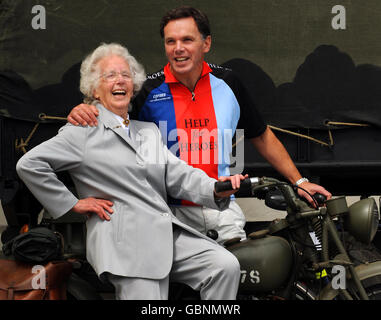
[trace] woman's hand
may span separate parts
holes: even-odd
[[[91,214],[97,214],[101,220],[105,220],[110,221],[110,216],[108,215],[113,213],[113,209],[111,208],[113,205],[112,201],[102,199],[92,198],[94,197],[90,197],[88,198],[82,199],[78,201],[76,205],[72,208],[73,211],[87,216],[89,218]]]
[[[218,178],[218,181],[231,181],[232,187],[233,190],[225,191],[217,193],[215,192],[216,197],[228,197],[238,191],[240,187],[241,180],[248,178],[248,174],[247,173],[244,177],[242,174],[235,174],[237,175],[229,176],[222,176]]]
[[[98,110],[95,106],[86,104],[79,104],[71,110],[71,111],[67,118],[68,122],[69,122],[74,125],[79,126],[77,125],[87,126],[85,125],[93,126],[97,126],[97,116],[99,115],[99,111]]]

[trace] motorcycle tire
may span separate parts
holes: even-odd
[[[362,279],[362,283],[367,294],[370,300],[381,300],[381,275],[377,275],[363,280]]]
[[[361,282],[367,295],[369,298],[369,300],[381,300],[381,273],[379,274],[373,275],[361,279]],[[347,288],[347,289],[351,295],[354,300],[361,300],[360,296],[357,291],[353,287],[351,288]],[[339,294],[333,299],[338,300],[347,300]]]

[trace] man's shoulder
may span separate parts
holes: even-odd
[[[232,69],[224,66],[222,65],[211,63],[207,62],[208,66],[210,67],[212,71],[211,73],[216,76],[218,77],[229,76],[233,76],[234,78],[234,73]]]
[[[152,73],[148,73],[146,76],[146,80],[143,85],[143,87],[140,93],[142,93],[142,92],[146,94],[158,87],[165,81],[164,69],[162,69],[160,70]]]
[[[165,80],[164,70],[163,68],[158,71],[152,73],[148,73],[146,76],[146,80],[143,86],[145,90],[151,91],[153,89],[161,85]]]
[[[232,69],[225,67],[225,66],[213,63],[207,62],[208,66],[211,68],[213,73],[218,72],[224,72],[228,73],[232,72]]]
[[[226,66],[221,65],[217,64],[209,63],[208,64],[212,71],[211,72],[212,75],[222,80],[228,85],[233,88],[235,87],[237,82],[239,82],[239,78],[237,75],[234,71],[234,70]]]
[[[131,113],[132,117],[133,118],[137,117],[147,98],[151,93],[153,91],[164,83],[165,79],[164,73],[164,69],[159,70],[159,71],[152,73],[146,75],[146,80],[144,83],[142,88],[138,93],[133,99],[132,103],[134,107]]]
[[[145,83],[145,87],[148,88],[152,88],[161,85],[165,80],[164,68],[159,69],[161,70],[151,73],[147,74],[147,79]],[[226,77],[231,78],[235,78],[235,76],[234,72],[231,68],[223,66],[218,64],[212,63],[207,62],[208,66],[212,69],[211,73],[215,76],[220,78],[224,78]]]
[[[164,80],[165,76],[164,75],[164,68],[163,68],[158,71],[151,73],[147,74],[147,81],[160,81]]]

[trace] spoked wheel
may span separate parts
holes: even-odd
[[[381,300],[381,275],[375,275],[377,276],[370,277],[362,280],[361,282],[364,287],[366,293],[369,298],[369,300]],[[360,296],[357,290],[353,287],[352,288],[348,288],[348,291],[353,299],[356,300],[361,300]],[[343,296],[341,297],[345,299]]]
[[[381,283],[370,288],[366,288],[366,291],[370,300],[381,300]]]
[[[381,275],[379,275],[366,279],[363,280],[362,283],[367,294],[370,300],[381,300]]]

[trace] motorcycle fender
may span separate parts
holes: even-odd
[[[355,269],[358,275],[360,280],[364,280],[378,275],[381,275],[381,261],[377,261],[372,263],[366,264],[362,264],[355,267]],[[320,297],[321,300],[331,300],[335,298],[339,293],[340,292],[336,289],[332,288],[330,282],[322,291]]]

